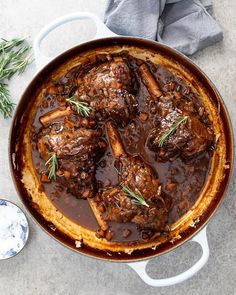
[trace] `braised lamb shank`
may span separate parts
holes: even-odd
[[[60,168],[57,171],[57,177],[64,179],[64,183],[67,188],[67,190],[76,196],[85,198],[94,196],[95,184],[95,180],[94,176],[95,170],[95,161],[103,152],[106,147],[105,141],[100,138],[101,133],[98,129],[96,130],[91,129],[94,125],[94,121],[91,121],[91,127],[88,119],[88,129],[80,125],[84,121],[77,120],[75,121],[71,120],[67,117],[63,117],[60,122],[52,122],[41,131],[37,145],[41,156],[46,162],[53,153],[56,157]],[[43,178],[47,180],[45,174]]]
[[[93,68],[82,78],[78,78],[78,89],[76,92],[76,97],[80,100],[88,103],[102,118],[111,117],[118,123],[124,125],[134,116],[137,110],[137,102],[135,96],[135,81],[130,69],[126,61],[124,61],[122,57],[114,57],[112,61],[106,62]]]
[[[198,110],[192,101],[186,101],[185,97],[174,95],[164,95],[160,87],[150,71],[146,64],[142,64],[139,68],[139,73],[150,94],[157,104],[157,114],[154,123],[154,128],[150,133],[147,140],[147,146],[153,151],[157,153],[158,160],[165,161],[180,156],[184,158],[190,158],[204,152],[212,146],[214,138],[214,134],[212,128],[204,123],[202,118],[203,112]],[[178,125],[176,129],[176,124]]]
[[[106,228],[104,221],[129,222],[137,224],[139,229],[150,229],[161,232],[165,229],[167,222],[167,215],[170,204],[170,200],[163,194],[158,177],[152,168],[145,163],[139,156],[129,156],[125,151],[122,144],[121,139],[117,131],[111,122],[106,123],[107,133],[116,163],[119,175],[119,186],[104,190],[101,197],[97,196],[97,200],[93,201],[93,209],[102,228]],[[96,201],[102,203],[104,207],[102,214],[100,213],[101,203],[96,212]],[[101,220],[101,215],[104,218]]]

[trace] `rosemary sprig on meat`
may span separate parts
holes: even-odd
[[[167,139],[176,131],[181,124],[186,124],[187,120],[188,120],[188,116],[179,116],[176,120],[172,125],[170,128],[170,129],[163,133],[164,134],[160,137],[159,142],[159,147],[162,147]]]
[[[87,102],[79,101],[78,100],[75,95],[71,97],[66,99],[66,101],[70,103],[72,105],[76,106],[76,109],[78,113],[79,114],[84,117],[88,117],[90,113],[92,110],[92,109],[88,104]]]
[[[149,206],[140,192],[137,194],[134,193],[130,188],[126,186],[122,186],[122,189],[131,200],[132,203],[136,205],[142,205],[148,207],[149,207]]]
[[[23,73],[29,63],[31,63],[32,59],[31,57],[27,55],[31,47],[27,45],[24,45],[26,39],[21,39],[17,38],[19,39],[15,39],[9,40],[1,39],[0,44],[0,112],[5,118],[10,117],[12,112],[14,108],[14,103],[12,103],[10,99],[10,95],[6,81],[11,79],[13,75]]]
[[[49,174],[48,173],[48,178],[51,179],[56,180],[56,172],[58,168],[58,160],[56,154],[57,153],[51,153],[51,157],[49,158],[45,164],[46,164]]]

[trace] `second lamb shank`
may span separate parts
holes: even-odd
[[[144,162],[139,156],[128,155],[125,151],[118,132],[112,122],[107,122],[106,125],[107,135],[109,139],[119,176],[119,185],[104,190],[102,194],[92,201],[92,207],[102,228],[107,228],[103,225],[108,221],[125,222],[131,222],[137,224],[139,229],[149,229],[158,232],[165,230],[167,222],[168,211],[171,204],[170,199],[162,191],[160,182],[158,176],[151,167]],[[96,208],[101,208],[101,203],[103,208],[102,212]]]

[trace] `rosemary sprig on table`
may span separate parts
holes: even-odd
[[[51,153],[51,157],[48,159],[46,163],[45,163],[49,172],[48,177],[50,179],[56,180],[56,172],[58,168],[58,160],[56,154],[57,153]]]
[[[140,192],[137,194],[136,194],[127,186],[122,186],[122,189],[131,200],[132,203],[136,205],[142,205],[148,207],[149,207],[149,206]]]
[[[4,84],[0,83],[0,111],[5,119],[6,118],[12,113],[15,104],[11,102],[10,97],[10,93],[8,89],[6,84]]]
[[[24,45],[26,39],[20,39],[18,38],[10,40],[0,39],[0,98],[0,112],[5,118],[10,117],[13,110],[14,106],[10,99],[10,95],[6,81],[11,79],[13,75],[17,74],[21,74],[25,69],[30,62],[31,64],[32,58],[27,55],[31,47],[27,45]]]
[[[92,108],[90,106],[89,107],[87,102],[79,101],[78,100],[76,96],[72,96],[72,97],[66,99],[66,101],[70,103],[71,105],[75,105],[77,110],[78,114],[82,115],[84,117],[88,117],[89,115],[92,110]]]
[[[10,50],[15,47],[20,45],[25,42],[25,39],[23,38],[16,38],[8,41],[8,40],[2,38],[0,44],[0,50],[4,50],[5,52]]]
[[[170,128],[170,129],[163,133],[164,134],[160,137],[159,142],[159,147],[162,147],[167,139],[176,131],[181,124],[186,124],[187,120],[188,120],[188,116],[179,116],[176,120],[172,125]]]
[[[2,52],[0,48],[0,78],[1,80],[5,79],[9,80],[14,74],[19,74],[23,72],[28,64],[29,64],[31,57],[25,57],[25,53],[30,49],[29,45],[19,49],[15,51],[11,51],[7,52],[3,50]]]

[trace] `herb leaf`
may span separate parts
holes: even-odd
[[[58,168],[58,160],[56,154],[57,153],[51,153],[51,157],[49,158],[45,164],[46,165],[49,172],[48,177],[50,179],[56,180],[56,172]]]
[[[172,127],[171,125],[170,129],[163,133],[164,134],[160,137],[159,142],[159,147],[162,147],[167,139],[176,131],[181,124],[186,124],[187,120],[188,120],[188,116],[179,116],[176,120],[176,122],[172,124]]]
[[[87,102],[79,101],[77,100],[76,96],[72,96],[72,97],[66,99],[66,101],[70,103],[71,105],[75,105],[77,110],[78,114],[82,115],[84,117],[88,117],[90,113],[92,110],[92,109],[88,104]]]
[[[14,108],[14,106],[15,104],[11,102],[10,97],[10,93],[8,89],[6,84],[0,83],[0,114],[1,112],[4,118],[10,117],[11,114]]]
[[[140,192],[138,193],[140,194],[136,194],[127,186],[122,186],[123,193],[124,191],[128,197],[130,197],[132,203],[136,205],[142,205],[148,207],[149,207],[149,206]]]
[[[16,38],[8,41],[8,40],[2,38],[0,44],[0,50],[3,51],[7,52],[8,51],[15,47],[19,46],[20,45],[25,42],[25,39],[23,38]]]
[[[16,50],[12,50],[8,52],[5,51],[0,49],[0,80],[7,79],[9,80],[14,74],[19,74],[23,72],[28,64],[32,61],[31,57],[25,57],[25,53],[29,51],[31,47],[30,46],[26,46]]]
[[[17,39],[13,39],[9,41],[4,39],[0,39],[0,113],[2,113],[5,118],[10,117],[12,112],[14,108],[14,104],[10,100],[10,94],[6,84],[6,80],[10,80],[13,75],[23,73],[28,64],[32,62],[32,58],[26,55],[31,48],[29,45],[24,45],[25,39]]]

